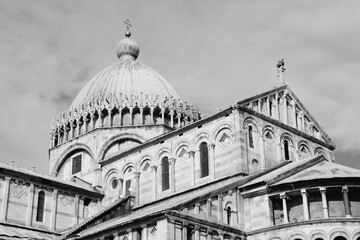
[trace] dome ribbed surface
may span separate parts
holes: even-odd
[[[87,104],[100,96],[103,99],[111,99],[123,97],[140,96],[142,92],[144,97],[147,95],[153,98],[158,95],[162,99],[173,96],[173,99],[180,100],[179,96],[173,88],[162,76],[152,69],[141,63],[130,59],[126,59],[112,65],[99,73],[86,84],[79,93],[71,105],[70,109],[74,109],[77,108],[83,104]]]

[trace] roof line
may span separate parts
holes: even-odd
[[[237,102],[237,104],[244,104],[253,100],[276,92],[280,90],[286,89],[287,87],[287,85],[283,85],[279,87],[277,87],[275,88],[262,93],[256,95],[245,99]]]
[[[0,164],[0,175],[9,176],[14,178],[18,178],[22,179],[26,181],[30,181],[42,185],[46,185],[59,188],[64,189],[71,192],[84,194],[88,197],[92,198],[92,199],[105,196],[105,195],[97,191],[80,185],[74,182],[67,182],[66,180],[62,180],[49,176],[43,176],[38,173],[33,173],[25,169],[20,168],[16,167],[7,166],[6,164]]]
[[[284,179],[294,174],[302,171],[307,168],[311,167],[321,162],[326,160],[324,156],[320,155],[305,161],[303,163],[283,173],[278,175],[273,179],[267,182],[268,185],[271,185]]]
[[[332,143],[328,143],[312,136],[295,128],[278,121],[263,114],[243,106],[239,105],[236,107],[239,108],[241,110],[254,115],[273,124],[283,128],[291,132],[301,136],[307,139],[317,143],[321,145],[330,149],[330,150],[334,150],[336,148],[335,147]]]

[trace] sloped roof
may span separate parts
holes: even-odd
[[[277,182],[271,185],[277,185],[302,181],[308,181],[320,179],[346,178],[360,178],[360,170],[352,168],[335,163],[326,161],[322,161],[310,167],[287,178]]]
[[[2,174],[8,176],[14,176],[14,178],[25,178],[30,180],[31,181],[38,183],[55,187],[70,188],[74,188],[73,190],[85,192],[88,194],[94,194],[97,196],[103,196],[103,194],[91,187],[87,187],[74,182],[68,181],[54,177],[44,174],[39,173],[26,169],[8,165],[9,164],[0,163],[0,174]]]
[[[249,179],[242,174],[236,174],[226,178],[182,192],[170,196],[148,204],[138,206],[133,208],[131,214],[124,214],[100,223],[94,226],[89,226],[88,228],[84,228],[86,224],[81,224],[81,230],[79,227],[75,227],[71,230],[63,235],[62,235],[60,239],[66,239],[74,235],[74,234],[79,237],[85,237],[123,225],[147,217],[153,217],[165,213],[167,210],[176,209],[191,201],[198,200],[203,197],[220,190],[223,191],[227,191],[228,186],[235,187],[243,183]],[[122,201],[120,201],[116,204],[109,207],[113,208]],[[106,208],[103,212],[109,212]]]
[[[0,239],[25,239],[44,240],[55,239],[55,237],[59,235],[58,234],[54,234],[42,231],[38,231],[34,229],[30,229],[22,227],[11,226],[6,224],[1,224],[0,222]]]
[[[283,179],[293,174],[302,170],[319,162],[324,160],[326,159],[322,156],[319,156],[315,157],[302,160],[296,161],[287,161],[284,163],[288,163],[273,170],[248,182],[242,186],[242,188],[261,183],[266,183],[273,182],[280,179]]]
[[[289,163],[273,170],[254,179],[249,181],[245,184],[240,187],[243,188],[248,188],[255,185],[262,184],[267,184],[268,186],[272,186],[290,183],[305,181],[310,181],[322,179],[347,178],[360,178],[360,170],[341,165],[336,163],[327,161],[322,155],[310,158],[296,161],[289,161]]]

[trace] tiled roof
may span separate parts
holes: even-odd
[[[84,190],[88,192],[96,193],[97,195],[101,194],[96,190],[90,187],[86,187],[82,185],[78,184],[74,182],[68,181],[54,177],[48,175],[35,172],[31,170],[20,168],[15,166],[11,166],[7,164],[1,163],[0,164],[0,174],[7,175],[14,175],[15,178],[27,177],[31,181],[37,182],[41,183],[45,185],[51,185],[58,184],[63,186],[64,187],[70,187]]]
[[[311,158],[306,160],[294,161],[288,161],[284,162],[283,161],[284,165],[278,168],[275,168],[274,170],[255,178],[252,180],[243,185],[242,187],[246,187],[260,183],[266,183],[286,174],[291,170],[295,169],[300,166],[302,166],[307,163],[310,163],[317,159],[319,159],[319,157],[314,157],[316,158]]]
[[[210,193],[216,193],[216,191],[227,191],[227,187],[230,186],[235,187],[242,183],[248,179],[248,177],[244,177],[241,173],[215,182],[179,193],[163,199],[148,204],[133,208],[131,214],[122,215],[108,221],[100,223],[95,226],[90,227],[82,230],[80,232],[76,231],[76,228],[62,236],[60,239],[66,239],[67,236],[71,236],[76,233],[76,236],[85,237],[113,228],[141,219],[145,217],[149,217],[161,214],[166,212],[167,210],[176,209],[183,205],[192,201],[201,199],[203,197],[209,198]]]
[[[278,185],[286,183],[290,183],[304,181],[308,181],[320,179],[346,178],[360,178],[360,170],[352,168],[335,163],[326,161],[319,162],[315,165],[310,167],[287,178],[273,184],[271,185]]]
[[[26,239],[43,240],[47,240],[54,239],[58,235],[46,232],[34,230],[34,229],[23,228],[23,227],[12,226],[0,223],[0,239]]]

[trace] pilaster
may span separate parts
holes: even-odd
[[[139,196],[140,190],[139,192],[140,188],[139,190],[140,186],[139,185],[140,172],[134,172],[135,188],[135,204],[138,205],[139,205],[140,201],[139,200]]]
[[[5,222],[6,220],[7,214],[8,202],[9,198],[9,194],[10,182],[11,178],[7,177],[5,177],[4,185],[3,190],[3,195],[2,208],[0,218],[1,221]]]
[[[34,196],[34,190],[35,188],[33,183],[30,183],[28,199],[27,209],[26,226],[31,227],[32,225],[32,214],[33,210]]]
[[[52,199],[51,212],[51,216],[50,229],[53,231],[55,231],[56,223],[56,218],[57,206],[58,190],[56,189],[54,189],[52,195]]]

